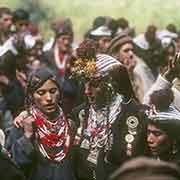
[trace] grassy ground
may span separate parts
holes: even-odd
[[[27,3],[38,3],[40,9],[46,14],[49,19],[61,17],[63,16],[70,17],[73,21],[76,39],[80,39],[85,31],[91,26],[93,19],[97,16],[102,15],[111,16],[115,18],[118,18],[123,16],[128,18],[131,25],[135,27],[137,32],[142,32],[148,24],[156,24],[160,28],[164,28],[168,23],[173,23],[177,25],[178,29],[180,29],[180,15],[179,11],[180,7],[180,0],[164,0],[166,1],[158,0],[148,0],[150,1],[144,0],[88,0],[90,1],[84,0],[0,0],[0,5],[7,5],[12,8],[20,7],[20,6],[28,8],[29,4]],[[48,29],[48,22],[42,19],[41,18],[40,22],[42,30],[45,35],[49,35],[51,33]]]

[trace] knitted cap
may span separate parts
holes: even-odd
[[[107,50],[108,54],[112,54],[112,53],[117,47],[121,47],[123,45],[127,43],[132,43],[133,42],[131,37],[129,36],[125,33],[120,33],[119,35],[112,39]]]

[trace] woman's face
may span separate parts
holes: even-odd
[[[59,89],[55,82],[49,79],[39,88],[33,93],[33,97],[35,105],[44,113],[47,115],[49,115],[57,111],[58,103],[60,95]]]
[[[149,149],[152,155],[156,156],[160,156],[166,153],[170,153],[168,152],[170,151],[172,146],[172,142],[169,138],[167,134],[162,130],[158,128],[153,124],[148,124],[147,131],[147,140]]]
[[[85,94],[88,99],[88,102],[91,104],[96,104],[96,105],[100,103],[101,102],[101,98],[103,98],[103,93],[102,88],[101,84],[102,85],[101,81],[97,81],[95,80],[93,81],[89,81],[85,83]]]

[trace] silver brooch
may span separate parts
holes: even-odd
[[[133,129],[137,128],[137,127],[139,123],[138,118],[134,116],[129,116],[126,121],[126,123],[128,126],[128,128]]]
[[[127,134],[125,137],[125,141],[128,143],[132,143],[134,140],[134,136],[131,134]]]

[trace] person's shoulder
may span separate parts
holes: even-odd
[[[141,103],[135,99],[132,99],[127,102],[122,102],[122,110],[123,114],[122,112],[120,117],[122,117],[120,118],[125,117],[122,119],[126,118],[130,117],[128,116],[136,117],[142,122],[147,120],[147,114],[146,116],[148,109],[149,111],[149,106]]]
[[[129,99],[128,101],[125,99],[123,99],[122,103],[124,106],[135,107],[139,109],[146,109],[149,107],[147,105],[140,103],[137,99],[133,98]]]

